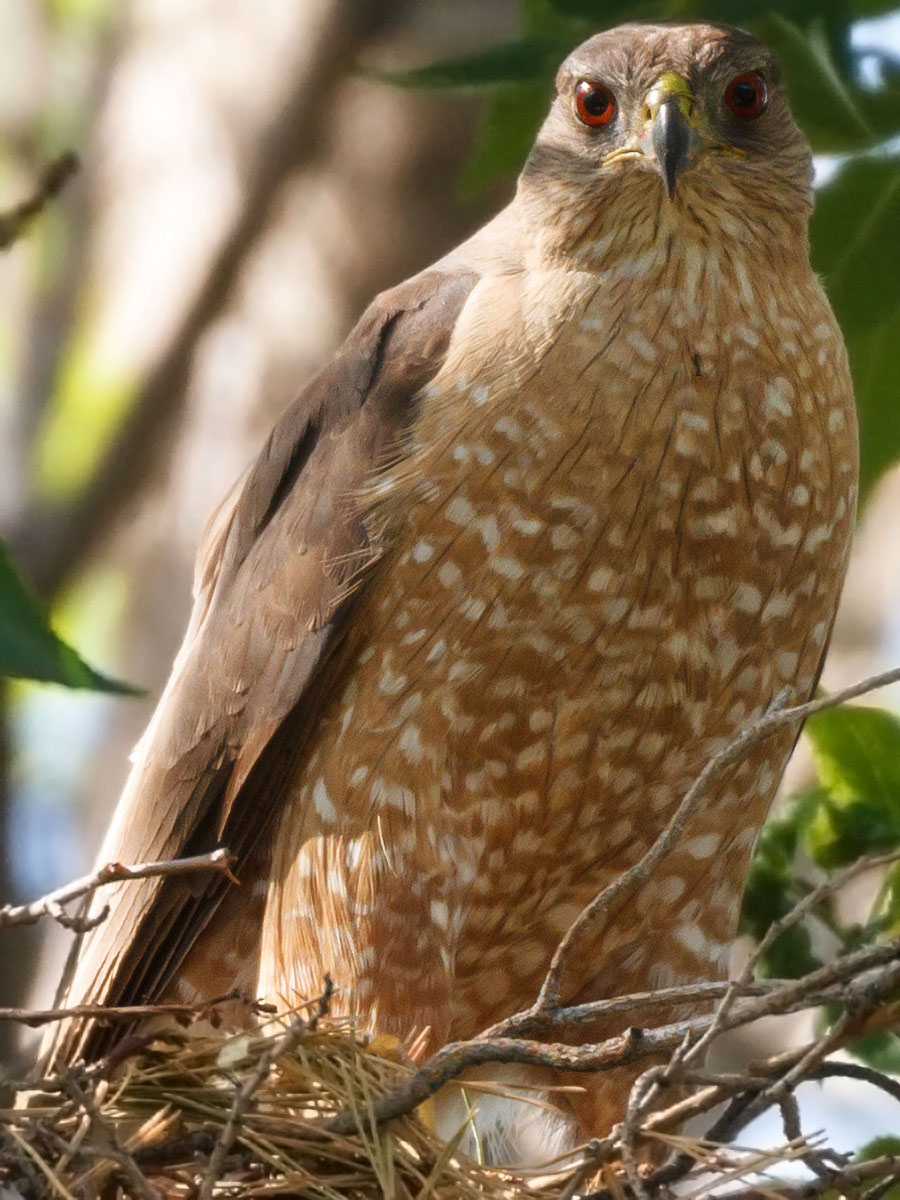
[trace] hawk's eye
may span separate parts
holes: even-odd
[[[767,106],[768,96],[766,81],[761,73],[753,71],[741,74],[731,80],[725,91],[724,98],[726,105],[734,115],[743,120],[753,120],[760,116]]]
[[[615,116],[617,109],[616,99],[611,90],[601,83],[582,79],[577,85],[575,91],[575,109],[578,119],[587,126],[594,127],[607,125]]]

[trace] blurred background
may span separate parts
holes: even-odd
[[[23,574],[48,606],[54,626],[97,668],[146,689],[138,699],[17,682],[6,687],[0,718],[0,899],[29,899],[88,869],[128,768],[128,756],[164,683],[188,615],[193,557],[206,517],[260,444],[272,421],[338,344],[374,292],[409,275],[451,247],[505,202],[551,92],[555,65],[583,36],[624,19],[705,16],[751,27],[775,47],[784,63],[795,111],[815,147],[820,200],[813,232],[814,253],[847,334],[862,416],[864,506],[855,556],[824,682],[833,688],[900,661],[900,431],[900,10],[878,0],[799,0],[759,5],[685,0],[122,0],[3,0],[0,4],[0,213],[28,195],[45,164],[64,148],[77,152],[82,169],[29,231],[0,258],[0,525]],[[33,928],[0,938],[0,1004],[50,999],[66,934]],[[863,1097],[849,1120],[857,1144],[875,1117]],[[790,771],[788,791],[810,778],[809,752],[800,750]],[[47,932],[58,951],[40,956],[39,937]],[[0,1055],[9,1050],[8,1030],[0,1026]]]

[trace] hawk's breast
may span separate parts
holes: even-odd
[[[786,687],[797,701],[808,696],[819,668],[844,569],[854,511],[855,431],[846,362],[827,304],[811,274],[780,290],[731,264],[660,258],[656,271],[547,272],[483,280],[464,309],[445,365],[425,396],[413,456],[379,485],[392,531],[379,586],[370,591],[346,688],[326,715],[297,785],[306,799],[287,814],[276,842],[278,911],[267,914],[271,944],[294,947],[264,990],[272,994],[314,993],[323,969],[350,974],[360,1003],[377,992],[381,1025],[427,1024],[428,1009],[452,995],[459,1035],[502,1010],[512,977],[518,991],[536,987],[557,938],[604,882],[646,850],[707,758]],[[676,855],[600,946],[604,960],[643,982],[665,982],[679,967],[659,961],[646,937],[647,911],[674,910],[675,942],[686,969],[721,970],[733,936],[743,870],[791,745],[780,737],[723,782]],[[380,964],[388,961],[401,1015],[391,1014]]]

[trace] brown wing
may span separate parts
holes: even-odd
[[[320,707],[304,703],[338,643],[378,551],[359,506],[352,501],[374,472],[401,453],[421,389],[440,368],[458,315],[478,276],[432,270],[377,298],[334,358],[279,420],[255,464],[213,518],[198,558],[193,615],[167,687],[136,754],[136,761],[100,855],[100,862],[169,859],[225,845],[239,857],[236,871],[283,795],[280,790]],[[66,999],[70,1003],[137,1003],[158,997],[230,885],[220,875],[124,883],[94,901],[94,911],[109,901],[111,916],[85,939]],[[83,1022],[62,1032],[49,1052],[55,1061],[102,1052],[107,1035]]]

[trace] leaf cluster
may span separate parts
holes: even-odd
[[[742,912],[742,930],[757,941],[824,878],[867,855],[900,849],[900,720],[892,713],[873,707],[862,706],[825,711],[809,719],[806,729],[812,747],[818,776],[817,785],[792,799],[785,814],[769,822],[763,830],[748,880]],[[813,908],[806,922],[791,926],[775,941],[762,963],[762,974],[774,978],[796,978],[824,964],[824,960],[900,933],[900,862],[871,884],[872,895],[862,920],[847,918],[845,897],[832,895]],[[859,1058],[882,1071],[900,1073],[900,1035],[879,1028],[857,1040],[852,1048]],[[824,1015],[832,1023],[841,1013],[835,1008]]]

